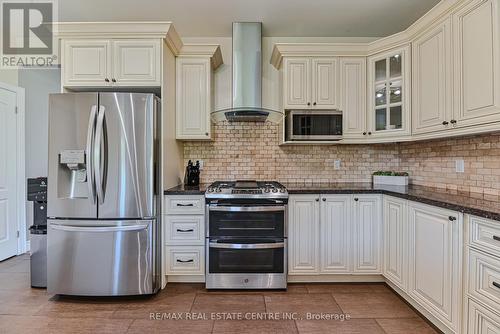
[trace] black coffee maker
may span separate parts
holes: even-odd
[[[200,169],[200,164],[197,160],[195,165],[193,165],[193,161],[189,160],[186,169],[184,181],[184,184],[188,186],[197,186],[199,185]]]

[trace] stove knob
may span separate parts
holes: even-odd
[[[273,188],[272,191],[274,193],[278,192],[279,191],[275,188]]]
[[[283,193],[285,192],[285,188],[280,188],[280,192]]]
[[[265,193],[269,193],[270,191],[270,189],[266,187],[264,190]]]
[[[217,187],[216,192],[221,192],[221,190],[222,189],[218,188]]]
[[[208,190],[208,192],[213,192],[214,190],[214,189],[210,187],[206,190]]]

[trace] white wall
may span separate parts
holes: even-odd
[[[18,86],[18,71],[13,69],[0,69],[0,82],[6,83],[14,86]]]
[[[263,37],[262,42],[262,52],[263,56],[262,63],[262,106],[265,108],[279,110],[281,106],[281,89],[279,73],[270,63],[272,51],[275,43],[314,43],[357,42],[361,43],[375,40],[378,38],[353,38],[331,37]],[[231,107],[232,91],[232,37],[190,37],[188,38],[183,38],[183,43],[219,44],[221,48],[224,64],[218,68],[215,74],[215,110]]]

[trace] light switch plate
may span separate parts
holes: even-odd
[[[341,166],[341,160],[334,160],[334,169],[336,170],[340,170]]]
[[[459,173],[464,173],[465,170],[464,161],[463,159],[459,159],[455,161],[456,172]]]
[[[204,161],[202,160],[198,160],[199,162],[199,169],[202,170],[204,169]]]

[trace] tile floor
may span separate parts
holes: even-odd
[[[44,289],[30,289],[29,268],[29,257],[24,255],[0,262],[0,333],[34,333],[39,334],[52,333],[240,333],[345,333],[374,334],[379,333],[424,334],[436,332],[384,284],[291,284],[287,292],[279,291],[225,291],[207,292],[201,284],[169,284],[166,289],[154,297],[140,298],[99,299],[58,297],[48,295]],[[212,312],[243,313],[276,313],[292,312],[295,318],[288,320],[210,320]],[[150,313],[170,314],[176,312],[185,318],[185,312],[204,315],[209,319],[187,320],[150,320]],[[324,314],[349,314],[350,320],[307,320],[307,313]]]

